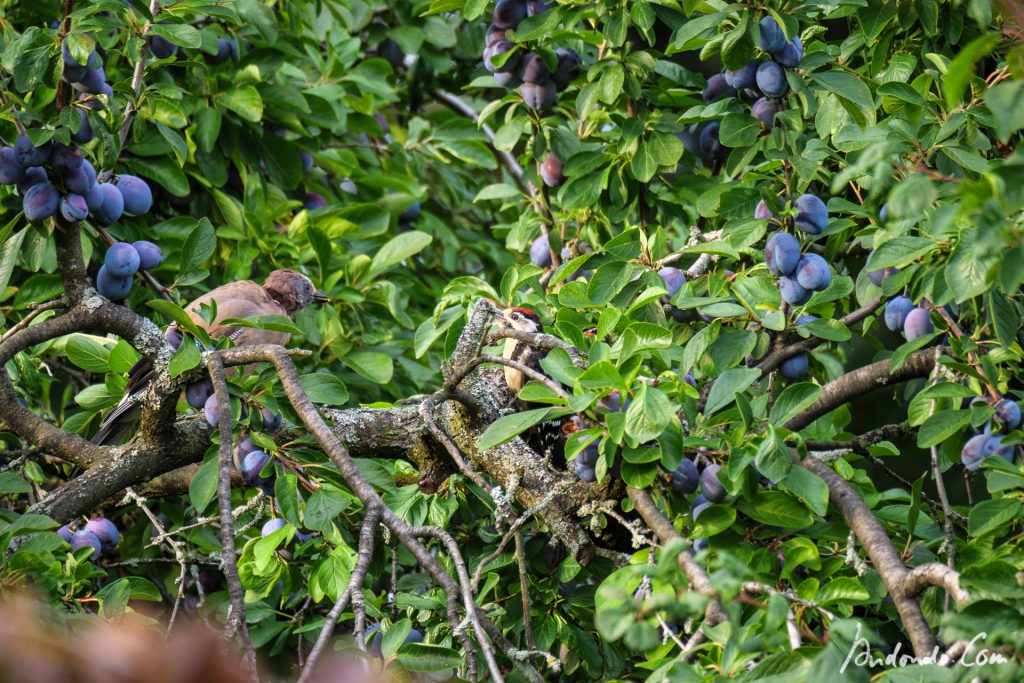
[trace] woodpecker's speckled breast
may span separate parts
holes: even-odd
[[[503,310],[499,322],[505,327],[525,332],[536,333],[543,332],[543,325],[535,312],[529,309],[521,307],[514,307]],[[540,372],[541,351],[524,342],[513,339],[506,339],[503,353],[504,357],[516,361]],[[513,395],[517,395],[528,380],[524,374],[516,369],[505,366],[504,374],[508,388]]]

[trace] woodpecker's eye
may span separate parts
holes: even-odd
[[[513,312],[512,317],[512,319],[517,321],[521,319],[521,314],[517,312]]]

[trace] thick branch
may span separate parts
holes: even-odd
[[[936,563],[929,563],[915,567],[907,573],[903,580],[902,590],[908,598],[915,598],[929,586],[935,586],[944,590],[954,601],[957,606],[961,607],[971,600],[970,594],[960,586],[959,573],[947,565]]]

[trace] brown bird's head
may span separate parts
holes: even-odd
[[[498,321],[502,326],[525,332],[539,333],[543,331],[543,326],[537,314],[530,309],[523,307],[510,307],[502,311],[501,316]]]
[[[291,314],[315,302],[330,302],[329,296],[318,290],[307,276],[289,269],[278,269],[268,275],[263,286],[269,295]]]

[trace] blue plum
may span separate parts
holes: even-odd
[[[24,167],[41,166],[45,164],[49,161],[52,145],[48,142],[38,147],[34,145],[29,137],[26,133],[21,133],[18,137],[14,146],[15,154],[17,161]]]
[[[23,200],[23,208],[26,218],[32,222],[41,222],[55,215],[59,207],[61,196],[57,188],[48,183],[39,183],[28,189]]]
[[[498,0],[492,12],[492,20],[495,26],[502,28],[513,28],[526,18],[528,10],[526,0]]]
[[[915,307],[913,303],[908,297],[902,296],[895,296],[886,303],[884,315],[884,321],[887,328],[894,332],[902,331],[908,315]]]
[[[699,537],[692,540],[692,551],[695,553],[699,553],[708,549],[709,547],[709,539],[706,537]]]
[[[13,185],[19,183],[23,178],[26,172],[24,166],[17,161],[15,149],[8,147],[2,147],[0,150],[0,184],[9,185]]]
[[[779,287],[784,301],[789,304],[795,306],[801,305],[807,302],[811,297],[812,293],[800,285],[795,277],[787,276],[781,276],[779,279]]]
[[[280,518],[272,518],[263,525],[261,529],[261,536],[266,537],[281,529],[285,528],[287,526],[287,522]]]
[[[140,256],[131,243],[119,242],[109,247],[105,255],[104,263],[109,273],[114,276],[119,277],[128,277],[134,274],[138,271],[140,264]]]
[[[796,200],[795,206],[797,210],[796,227],[809,234],[816,235],[822,233],[828,226],[828,210],[824,202],[814,194],[805,193]]]
[[[525,104],[528,109],[542,113],[547,111],[554,105],[557,100],[557,88],[553,82],[549,81],[544,83],[523,83],[521,90],[521,94]]]
[[[88,207],[85,198],[78,194],[72,193],[62,198],[59,209],[62,217],[69,222],[76,222],[84,220],[88,217]]]
[[[762,97],[756,101],[752,107],[752,115],[760,120],[763,126],[770,129],[775,125],[775,115],[783,110],[783,103],[779,100]]]
[[[304,151],[299,151],[299,156],[302,167],[304,173],[309,173],[312,169],[314,165],[314,160],[313,155],[309,153]]]
[[[756,84],[756,75],[758,64],[757,59],[751,59],[746,65],[735,71],[725,71],[724,77],[727,84],[734,89],[739,90],[754,88]]]
[[[79,92],[85,92],[93,94],[97,94],[101,93],[106,82],[106,76],[104,68],[101,66],[97,68],[87,68],[85,74],[80,80],[73,83],[75,90]]]
[[[712,103],[727,98],[736,96],[736,90],[726,82],[725,74],[716,74],[708,78],[706,86],[702,92],[702,97],[706,103]]]
[[[326,208],[328,204],[327,200],[322,195],[312,192],[308,192],[303,199],[303,206],[306,210],[311,211],[322,208]]]
[[[188,405],[194,409],[199,410],[203,408],[206,402],[213,393],[213,387],[212,382],[209,378],[205,378],[186,387],[185,394]]]
[[[985,458],[995,456],[1001,457],[1012,462],[1014,456],[1015,446],[1011,444],[1003,444],[1003,436],[993,436],[986,440],[981,449],[982,456]]]
[[[101,295],[113,301],[118,301],[124,299],[128,294],[132,285],[132,281],[131,277],[120,277],[112,275],[108,272],[106,266],[101,266],[97,276],[97,289]]]
[[[818,254],[811,253],[801,257],[796,270],[796,278],[801,287],[809,290],[818,291],[826,289],[831,282],[831,272],[827,262]]]
[[[120,191],[112,183],[97,183],[100,202],[98,208],[91,208],[94,219],[102,226],[108,227],[120,219],[124,211],[124,199]],[[87,194],[87,203],[90,199]]]
[[[549,245],[547,236],[542,234],[533,241],[530,250],[530,260],[533,265],[543,268],[547,268],[552,265],[551,252]]]
[[[276,431],[281,426],[283,419],[282,415],[273,413],[268,408],[262,407],[261,412],[264,429],[271,432]]]
[[[754,216],[756,219],[765,220],[774,218],[774,214],[770,210],[764,200],[760,200],[756,206]]]
[[[211,426],[217,426],[221,417],[219,413],[219,404],[215,394],[211,394],[207,399],[203,407],[203,413],[207,423]]]
[[[495,73],[494,78],[497,84],[501,87],[508,89],[514,89],[523,84],[517,73],[510,72],[508,73]]]
[[[985,457],[982,452],[986,442],[990,439],[990,434],[977,434],[967,441],[962,450],[961,455],[961,459],[964,466],[968,471],[977,471],[982,461]]]
[[[65,524],[59,528],[57,532],[60,537],[66,542],[70,544],[72,541],[73,533],[68,525]]]
[[[717,473],[721,470],[721,465],[715,464],[708,465],[701,473],[700,479],[702,495],[711,503],[721,502],[726,496],[726,491],[724,487],[717,477]]]
[[[167,329],[164,335],[167,342],[172,348],[177,349],[180,345],[183,339],[183,333],[176,327],[171,326]]]
[[[875,285],[880,287],[885,279],[886,278],[899,272],[899,269],[894,267],[889,267],[882,269],[868,271],[867,274],[868,279]],[[873,250],[869,256],[869,260],[874,252]]]
[[[80,106],[77,110],[79,118],[79,130],[71,135],[71,139],[78,144],[85,144],[89,142],[93,139],[94,135],[86,108]]]
[[[761,50],[767,53],[774,53],[784,48],[787,43],[785,34],[774,17],[766,14],[759,22],[759,33],[758,44]]]
[[[670,266],[659,269],[658,274],[662,279],[665,288],[668,293],[668,297],[674,296],[682,287],[686,282],[686,276],[684,272],[676,268]]]
[[[99,538],[92,532],[82,529],[73,534],[71,542],[71,548],[73,552],[83,548],[91,548],[92,550],[89,559],[94,560],[98,559],[102,550],[102,544]]]
[[[33,186],[48,181],[48,175],[44,167],[32,167],[25,170],[24,176],[18,183],[18,192],[23,195]]]
[[[132,243],[132,244],[139,256],[140,262],[140,268],[148,270],[158,267],[164,260],[164,254],[160,248],[154,243],[144,240],[140,240]]]
[[[574,472],[580,480],[592,483],[597,481],[597,477],[595,467],[587,464],[578,458],[574,459],[572,464]]]
[[[789,86],[784,69],[778,63],[769,61],[759,65],[756,75],[756,80],[758,88],[765,96],[776,98],[784,97],[789,90]]]
[[[177,54],[178,46],[173,43],[169,40],[161,35],[151,34],[148,38],[148,47],[152,55],[158,59],[167,59]]]
[[[796,269],[801,259],[799,242],[792,234],[780,231],[773,234],[766,243],[764,254],[767,267],[774,275],[785,276],[792,274]]]
[[[508,56],[503,63],[499,60],[495,61],[495,57],[511,52],[516,48],[515,44],[507,40],[502,40],[485,49],[483,56],[485,68],[492,73],[505,73],[516,72],[517,77],[522,80],[522,73],[517,70],[522,58],[521,53],[516,52]]]
[[[136,216],[146,214],[151,208],[153,199],[150,187],[144,180],[132,175],[121,175],[117,181],[116,186],[124,198],[124,209],[127,214]]]
[[[564,164],[559,158],[552,153],[548,153],[540,167],[539,171],[542,179],[545,185],[552,188],[557,188],[565,181],[564,170]]]
[[[671,486],[674,491],[680,494],[686,495],[695,492],[700,482],[700,475],[695,464],[690,460],[684,457],[680,462],[676,469],[670,473]]]
[[[1018,403],[1009,399],[1003,398],[998,401],[994,404],[995,414],[995,418],[1000,424],[1008,429],[1015,429],[1020,426],[1022,419],[1022,414],[1021,409]]]
[[[818,319],[818,316],[811,314],[806,314],[800,316],[796,318],[795,323],[796,326],[800,326],[811,322]]]
[[[719,136],[720,124],[716,121],[712,121],[704,126],[701,130],[699,137],[700,148],[703,154],[710,159],[716,159],[725,155],[727,149],[721,144]]]
[[[100,540],[103,550],[108,550],[117,546],[119,542],[119,533],[115,524],[110,520],[104,517],[96,516],[90,519],[85,526],[84,529],[94,534]]]
[[[558,91],[565,90],[579,74],[582,63],[582,58],[576,51],[570,48],[559,47],[555,51],[558,58],[558,63],[552,75],[552,79],[555,84]]]
[[[273,477],[261,477],[260,473],[270,460],[269,455],[261,450],[250,450],[242,459],[242,466],[241,471],[243,479],[248,485],[257,485],[266,483],[270,481]]]
[[[208,53],[202,53],[206,62],[212,65],[218,65],[225,62],[230,58],[237,63],[238,53],[237,42],[231,39],[225,38],[219,38],[217,41],[217,53],[212,55]]]
[[[527,83],[539,84],[548,82],[551,78],[551,71],[541,55],[535,52],[531,52],[524,55],[521,59],[518,74],[521,80]]]
[[[809,365],[809,356],[805,353],[801,353],[797,355],[787,359],[779,365],[779,370],[783,377],[791,382],[799,379],[806,375]]]
[[[65,176],[76,171],[81,167],[84,160],[81,149],[76,145],[72,145],[54,144],[50,158],[50,162],[54,171],[61,175]]]
[[[62,44],[61,52],[62,54],[62,60],[64,65],[62,77],[65,81],[71,83],[79,81],[86,76],[87,66],[79,63],[74,59],[66,42]]]
[[[908,341],[934,332],[934,327],[931,321],[930,313],[926,308],[917,307],[908,313],[904,323],[904,335]]]
[[[81,166],[74,171],[65,174],[64,179],[65,188],[70,192],[83,195],[96,184],[97,175],[94,166],[87,160],[83,160]]]
[[[799,37],[796,37],[779,51],[772,53],[774,60],[784,67],[793,68],[799,65],[802,60],[804,53],[803,45]]]

